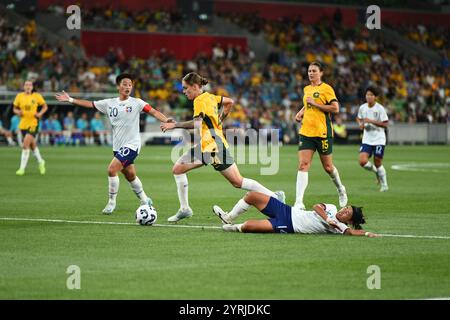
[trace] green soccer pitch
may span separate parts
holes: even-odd
[[[225,233],[220,229],[221,223],[211,212],[212,205],[218,204],[228,211],[245,192],[234,188],[210,166],[198,169],[188,174],[190,204],[194,211],[194,216],[170,227],[166,219],[178,210],[178,201],[175,182],[171,173],[170,147],[150,146],[144,148],[136,162],[137,171],[147,194],[152,197],[158,213],[157,226],[135,226],[134,213],[139,203],[122,175],[116,210],[111,216],[102,215],[101,211],[107,202],[107,167],[112,157],[111,149],[104,147],[41,147],[41,153],[46,160],[47,174],[40,177],[35,160],[31,155],[26,173],[22,178],[15,175],[20,159],[20,148],[0,148],[0,299],[413,299],[450,297],[450,148],[446,146],[387,146],[385,164],[390,190],[384,194],[378,191],[374,175],[358,166],[358,146],[334,146],[334,162],[347,189],[350,204],[363,206],[367,221],[364,229],[392,236],[373,238],[332,235],[253,234]],[[277,175],[260,175],[261,165],[239,165],[241,173],[260,182],[272,190],[285,190],[288,204],[294,203],[297,166],[297,150],[294,145],[280,149],[280,169]],[[305,196],[305,204],[310,209],[316,202],[337,203],[338,197],[334,186],[315,155]],[[80,289],[69,290],[67,268],[72,265],[78,266],[80,271]],[[373,275],[370,265],[379,267],[380,289],[367,289]],[[249,218],[264,218],[254,208],[237,221]]]

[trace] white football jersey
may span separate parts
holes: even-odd
[[[126,100],[121,101],[118,97],[116,98],[106,99],[93,102],[96,109],[101,112],[107,115],[111,124],[112,129],[113,151],[117,151],[122,147],[127,147],[135,151],[139,152],[141,144],[140,130],[139,126],[140,114],[147,103],[141,99],[130,97]]]
[[[331,226],[324,220],[313,210],[311,211],[301,210],[297,207],[293,207],[291,212],[293,228],[295,233],[312,234],[321,234],[328,233],[339,234],[343,234],[348,227],[347,225],[337,220],[336,215],[338,211],[335,205],[331,204],[325,204],[325,211],[329,217],[335,221],[339,228],[339,230]]]
[[[374,146],[375,145],[386,145],[386,140],[385,129],[381,127],[370,124],[366,124],[364,129],[362,143]],[[362,120],[362,119],[367,118],[375,121],[380,122],[388,121],[388,117],[384,107],[381,104],[377,103],[372,107],[369,107],[367,102],[366,104],[361,105],[357,117]]]

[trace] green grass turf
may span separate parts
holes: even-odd
[[[251,234],[227,233],[217,229],[201,229],[92,224],[80,224],[0,220],[0,299],[402,299],[440,297],[450,297],[450,239],[396,238],[376,238],[312,235]],[[132,222],[138,201],[122,176],[116,213],[107,217],[100,213],[107,201],[107,166],[111,158],[111,148],[76,148],[68,147],[40,148],[47,163],[47,175],[39,176],[35,159],[31,156],[25,177],[14,176],[21,156],[19,148],[0,148],[0,217],[35,218],[123,222]],[[392,170],[391,165],[404,163],[450,163],[450,148],[446,146],[388,146],[385,163],[390,185],[389,193],[379,193],[374,176],[358,166],[358,146],[335,146],[334,159],[352,204],[362,205],[368,218],[366,229],[381,233],[450,236],[450,165],[414,172]],[[153,199],[159,215],[157,224],[167,224],[166,219],[177,211],[178,205],[175,183],[171,174],[170,147],[144,147],[136,163],[138,174],[147,192]],[[189,173],[190,204],[194,211],[194,217],[178,223],[182,225],[221,226],[220,222],[211,213],[211,206],[216,203],[228,209],[245,193],[234,188],[211,167],[204,167]],[[260,176],[260,165],[239,165],[242,175],[256,179],[273,190],[285,190],[288,204],[294,203],[297,159],[296,147],[281,147],[279,173],[275,175]],[[318,202],[337,203],[337,192],[315,155],[304,202],[309,207]],[[68,290],[66,286],[68,265],[78,265],[81,269],[81,290]],[[379,265],[381,272],[381,290],[369,290],[366,285],[369,265]],[[264,217],[252,209],[242,219]]]

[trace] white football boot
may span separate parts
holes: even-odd
[[[212,209],[213,213],[218,217],[219,217],[224,224],[230,224],[233,222],[230,218],[228,213],[222,210],[219,206],[215,205],[214,205]]]
[[[338,189],[339,199],[339,204],[341,208],[346,206],[348,201],[348,196],[347,198],[346,190],[344,186],[342,186],[342,187],[339,191]]]
[[[176,222],[182,219],[191,217],[193,214],[193,212],[191,208],[189,207],[186,209],[182,209],[180,208],[176,214],[170,217],[169,217],[167,221],[172,222]]]
[[[105,207],[102,212],[105,214],[109,215],[110,214],[113,212],[116,206],[116,202],[114,201],[109,201],[107,205]]]

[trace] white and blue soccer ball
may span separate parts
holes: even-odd
[[[156,222],[157,218],[157,213],[155,208],[146,204],[147,205],[142,205],[136,210],[135,217],[137,223],[141,225],[152,225]]]

